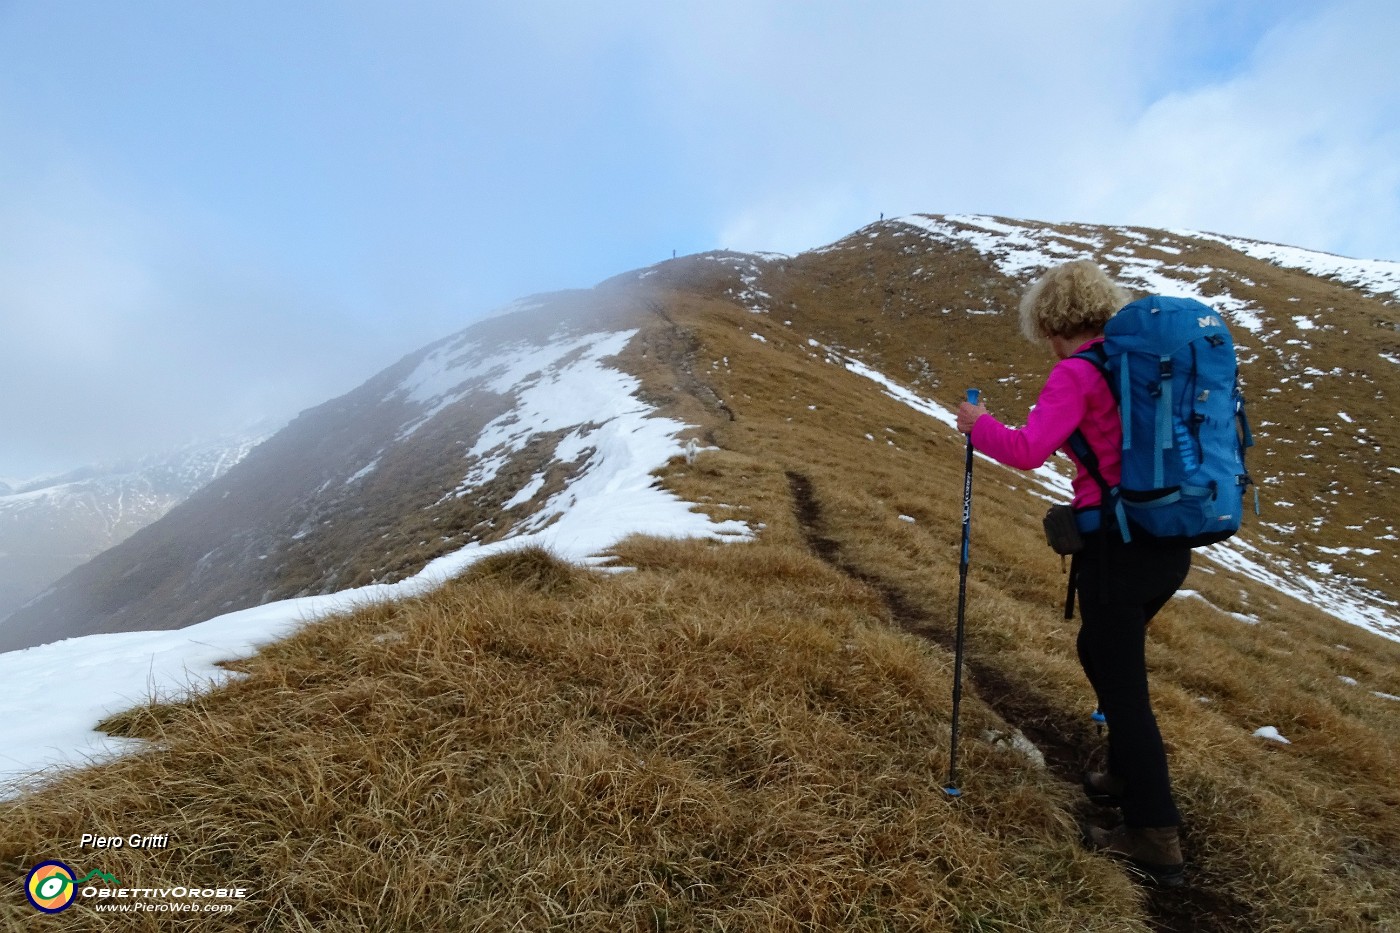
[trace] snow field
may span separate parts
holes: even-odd
[[[472,544],[432,562],[417,575],[400,583],[371,585],[324,596],[304,597],[233,612],[180,630],[91,635],[0,655],[0,797],[13,796],[55,769],[71,768],[144,749],[144,742],[110,737],[93,730],[99,720],[153,698],[173,699],[223,684],[236,676],[216,664],[253,655],[262,645],[284,638],[312,620],[386,600],[404,599],[429,592],[485,556],[535,544],[571,561],[595,564],[606,549],[631,534],[745,540],[752,532],[741,520],[713,521],[658,485],[651,473],[685,452],[678,438],[688,425],[656,416],[636,396],[640,382],[603,362],[626,346],[636,331],[577,336],[490,357],[464,345],[447,346],[428,356],[396,392],[436,412],[467,393],[463,386],[487,379],[497,392],[511,391],[513,378],[522,381],[513,410],[487,426],[473,453],[492,462],[523,446],[534,433],[572,428],[556,456],[586,461],[579,475],[511,538],[486,545]],[[523,497],[538,476],[516,494]]]

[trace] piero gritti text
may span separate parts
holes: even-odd
[[[125,836],[114,836],[85,833],[80,836],[79,849],[119,849],[123,848],[140,849],[165,849],[169,847],[170,833],[157,833],[147,834],[135,833]]]

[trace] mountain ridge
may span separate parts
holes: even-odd
[[[0,811],[14,838],[0,839],[0,860],[21,878],[33,852],[68,855],[79,832],[139,817],[188,842],[158,856],[124,849],[103,866],[120,877],[234,878],[255,894],[229,928],[362,929],[367,903],[383,925],[408,928],[994,929],[1349,933],[1400,924],[1396,772],[1400,647],[1393,624],[1384,503],[1391,473],[1394,310],[1372,296],[1208,242],[1103,228],[934,217],[872,225],[822,250],[793,257],[720,253],[670,260],[575,294],[534,302],[528,318],[444,338],[303,420],[152,538],[186,527],[191,558],[213,540],[230,594],[259,569],[272,580],[294,545],[306,548],[314,588],[358,574],[365,586],[259,604],[175,631],[115,633],[0,654],[0,716],[43,748],[99,719],[106,752],[136,752],[84,771],[58,770]],[[1145,650],[1185,827],[1188,887],[1165,894],[1136,888],[1121,867],[1080,848],[1079,822],[1111,819],[1079,794],[1080,772],[1104,767],[1104,744],[1063,611],[1063,565],[1043,544],[1040,515],[1067,494],[1065,462],[1022,473],[976,458],[965,622],[959,799],[942,792],[949,764],[965,446],[951,412],[970,384],[1010,423],[1022,419],[1053,361],[1018,337],[1013,308],[1039,265],[1089,251],[1114,272],[1216,298],[1242,338],[1246,386],[1262,442],[1250,458],[1266,507],[1219,556],[1199,551],[1186,585],[1153,622]],[[270,520],[199,530],[221,501],[262,492]],[[1372,630],[1337,617],[1349,584],[1375,595]],[[97,697],[64,686],[121,670],[137,679]],[[125,548],[119,574],[149,572],[141,548]],[[1375,554],[1328,553],[1370,539]],[[638,451],[638,432],[666,436]]]
[[[675,311],[693,303],[741,310],[776,348],[795,335],[861,360],[919,392],[948,392],[948,384],[980,384],[994,409],[1012,422],[1023,417],[1044,366],[1004,319],[1037,269],[1072,258],[1093,258],[1131,289],[1190,295],[1219,308],[1237,333],[1242,377],[1260,446],[1249,458],[1267,506],[1241,541],[1254,562],[1281,565],[1275,580],[1327,578],[1322,590],[1343,590],[1384,621],[1400,595],[1395,549],[1375,544],[1396,539],[1396,518],[1357,507],[1354,493],[1307,465],[1321,456],[1355,464],[1366,496],[1386,501],[1398,472],[1387,452],[1400,438],[1385,402],[1400,349],[1393,306],[1376,297],[1388,280],[1367,263],[1369,292],[1240,251],[1219,235],[1078,224],[1048,224],[972,215],[914,215],[873,223],[829,245],[794,256],[716,252],[674,259],[615,276],[593,288],[524,299],[500,315],[422,348],[346,394],[302,414],[229,481],[171,517],[164,527],[181,526],[180,546],[162,556],[158,528],[125,548],[81,572],[44,605],[0,628],[0,647],[16,647],[36,633],[71,632],[79,617],[88,631],[174,627],[257,602],[400,578],[465,542],[509,535],[511,521],[529,521],[527,481],[566,485],[568,465],[547,466],[563,435],[539,437],[498,464],[472,445],[489,423],[505,414],[511,379],[491,381],[490,355],[511,346],[543,353],[559,333],[581,339],[603,325],[637,327],[641,336],[619,358],[643,377],[643,396],[734,420],[715,376],[695,367],[694,329],[675,323]],[[1302,438],[1287,429],[1306,405],[1320,404],[1319,384],[1361,383],[1370,388]],[[469,379],[453,367],[474,352],[482,369]],[[469,461],[477,461],[477,479],[490,474],[492,489],[476,489]],[[1288,520],[1301,509],[1313,510],[1306,528]],[[1353,350],[1370,343],[1373,364]],[[1292,469],[1272,465],[1289,452]],[[223,501],[233,496],[247,515]]]

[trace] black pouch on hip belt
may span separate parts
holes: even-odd
[[[1084,542],[1076,521],[1075,511],[1071,505],[1055,505],[1048,510],[1043,521],[1044,530],[1048,544],[1056,553],[1065,556],[1076,554],[1083,548]]]
[[[1062,565],[1066,556],[1070,557],[1064,615],[1065,620],[1073,619],[1075,592],[1079,555],[1085,544],[1077,523],[1075,509],[1069,505],[1055,505],[1048,510],[1043,521],[1047,542],[1055,552],[1062,556]]]

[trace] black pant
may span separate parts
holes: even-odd
[[[1180,815],[1172,796],[1166,753],[1150,701],[1145,654],[1146,625],[1185,580],[1190,566],[1190,549],[1155,546],[1136,542],[1125,544],[1111,532],[1088,535],[1085,548],[1076,558],[1076,577],[1082,624],[1076,641],[1080,661],[1097,697],[1109,729],[1109,772],[1124,781],[1123,814],[1125,824],[1138,827],[1163,827],[1180,825]]]

